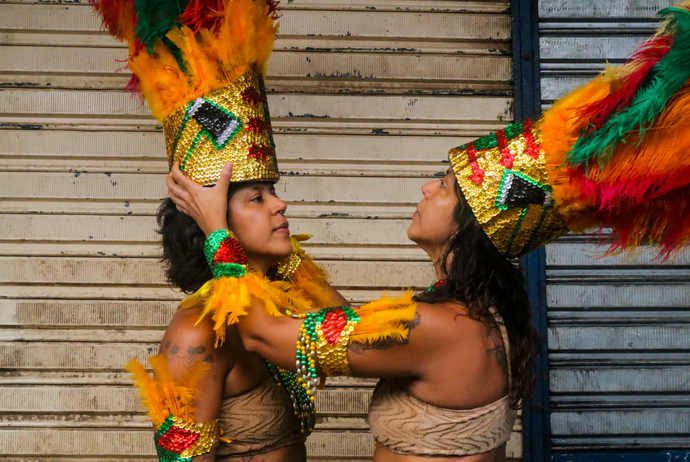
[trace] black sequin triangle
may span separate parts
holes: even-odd
[[[216,144],[221,145],[227,142],[229,135],[234,134],[236,128],[239,122],[238,120],[228,113],[206,101],[204,101],[196,110],[192,117],[201,125]]]
[[[533,183],[511,171],[506,171],[501,192],[499,191],[500,196],[498,201],[498,205],[503,208],[521,208],[531,204],[541,205],[545,205],[547,201],[547,192],[537,184]]]

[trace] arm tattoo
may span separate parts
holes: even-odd
[[[243,456],[224,456],[231,459],[220,459],[220,461],[226,460],[230,460],[241,462],[270,462],[271,458],[271,454],[257,454],[259,455]],[[195,458],[192,462],[197,462]]]
[[[409,339],[395,339],[387,338],[375,342],[369,343],[352,342],[347,346],[348,350],[353,352],[353,353],[361,355],[367,350],[386,350],[394,347],[399,346],[405,345],[409,343]]]
[[[487,354],[494,357],[501,369],[504,375],[508,376],[509,368],[508,359],[506,356],[503,340],[500,330],[495,323],[487,328],[487,337],[490,337],[494,346],[487,350]]]
[[[359,355],[363,354],[367,350],[386,350],[398,346],[408,345],[409,341],[409,337],[404,339],[400,339],[386,338],[375,342],[369,343],[352,342],[347,346],[348,350]],[[420,324],[421,320],[421,315],[417,312],[414,318],[410,321],[406,323],[405,327],[411,332],[414,328]]]
[[[198,360],[199,357],[201,361],[211,364],[215,361],[215,357],[213,353],[206,354],[207,348],[202,345],[188,347],[186,352],[181,352],[180,346],[176,344],[171,344],[171,341],[167,341],[162,350],[170,363],[174,360],[180,360],[185,362],[189,365]]]

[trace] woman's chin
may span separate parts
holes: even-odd
[[[273,246],[271,246],[273,250],[271,253],[280,259],[287,257],[291,255],[293,251],[292,244],[288,233],[284,238],[276,239]]]
[[[413,242],[417,243],[419,238],[420,238],[419,234],[419,230],[417,224],[413,222],[410,226],[407,231],[407,238]]]

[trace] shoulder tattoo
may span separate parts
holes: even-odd
[[[192,346],[188,347],[186,351],[182,351],[181,347],[177,344],[172,343],[171,341],[167,341],[162,350],[169,362],[175,360],[179,360],[187,363],[188,365],[198,361],[202,361],[210,364],[215,361],[215,357],[212,352],[208,352],[206,347],[204,345]]]
[[[493,344],[493,347],[487,350],[487,354],[494,357],[494,358],[500,367],[504,375],[508,376],[509,366],[508,359],[506,356],[503,340],[500,330],[496,324],[493,324],[487,327],[487,337],[490,337]]]

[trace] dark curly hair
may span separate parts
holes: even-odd
[[[166,277],[168,282],[188,294],[196,291],[208,281],[214,278],[205,258],[204,252],[205,234],[191,217],[179,211],[171,198],[166,198],[159,208],[157,214],[158,233],[162,236],[163,256],[162,260],[166,268]],[[228,202],[237,190],[248,185],[249,183],[232,184],[228,191]]]
[[[531,397],[534,384],[534,359],[538,353],[539,337],[531,323],[531,305],[524,287],[524,281],[521,271],[497,250],[480,226],[459,187],[454,185],[459,201],[453,212],[453,217],[459,228],[450,239],[441,262],[441,268],[446,268],[445,283],[433,290],[416,296],[417,301],[428,303],[459,302],[466,306],[471,317],[484,323],[491,327],[495,327],[495,322],[489,311],[493,306],[497,309],[503,319],[509,337],[511,353],[510,368],[512,375],[512,383],[509,391],[513,407],[517,408]]]

